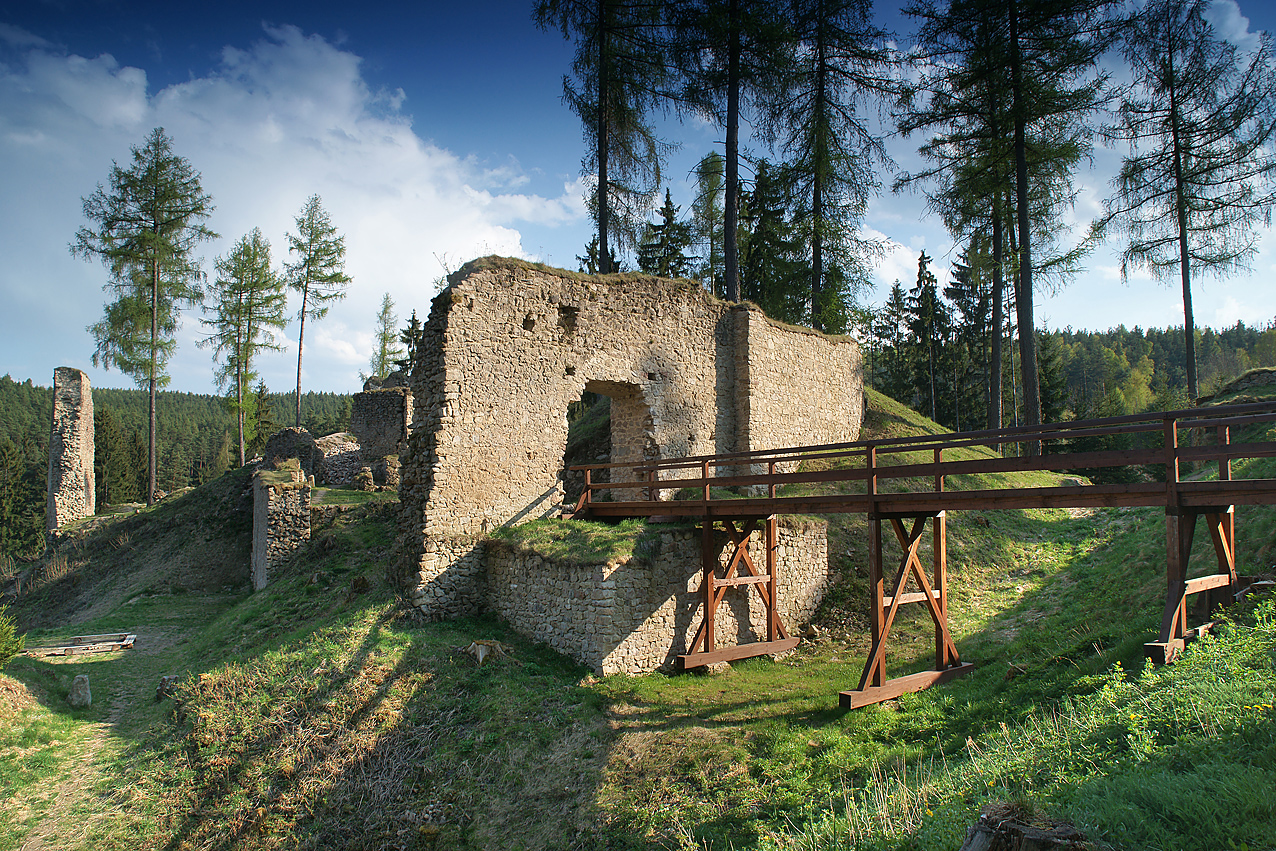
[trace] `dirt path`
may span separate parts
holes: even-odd
[[[89,733],[80,742],[75,753],[69,757],[67,775],[52,792],[52,804],[21,845],[19,851],[58,851],[84,847],[91,820],[82,812],[81,805],[90,796],[96,795],[102,771],[101,753],[114,729],[124,720],[137,702],[151,698],[158,676],[153,672],[160,668],[174,645],[187,630],[155,630],[138,631],[135,646],[114,670],[116,685],[110,692],[110,706],[105,721],[83,722]],[[90,687],[105,688],[106,684],[94,686]]]

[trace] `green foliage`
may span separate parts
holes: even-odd
[[[1269,34],[1259,36],[1259,48],[1247,56],[1207,21],[1209,5],[1201,0],[1157,0],[1141,8],[1123,32],[1125,56],[1133,69],[1134,85],[1123,93],[1118,122],[1104,131],[1109,140],[1130,142],[1131,148],[1114,183],[1117,195],[1105,202],[1104,215],[1093,225],[1097,235],[1112,228],[1129,237],[1120,268],[1124,278],[1132,265],[1164,278],[1178,272],[1183,291],[1188,394],[1198,397],[1191,285],[1193,272],[1223,273],[1244,264],[1257,251],[1256,228],[1269,221],[1276,202],[1276,158],[1271,145],[1276,136],[1276,80]]]
[[[691,226],[700,254],[700,260],[696,275],[707,291],[721,297],[725,294],[723,289],[724,205],[724,159],[719,153],[711,152],[703,157],[697,165],[695,171],[697,190],[691,211]]]
[[[35,452],[25,452],[13,443],[7,435],[0,435],[0,560],[15,557],[33,557],[41,551],[44,543],[45,491],[47,463],[43,464],[31,457]]]
[[[217,276],[211,289],[213,318],[200,320],[213,331],[200,345],[213,348],[214,361],[223,356],[226,362],[215,374],[219,389],[231,384],[229,404],[236,415],[240,466],[246,462],[247,422],[246,402],[254,373],[253,360],[261,350],[280,350],[273,333],[287,325],[284,313],[286,302],[283,283],[272,267],[269,243],[256,227],[252,232],[239,240],[228,256],[215,260]]]
[[[805,324],[811,322],[809,270],[804,260],[804,245],[790,216],[782,178],[778,178],[764,159],[757,164],[754,186],[741,203],[740,293],[742,298],[755,302],[772,318],[792,324]]]
[[[399,336],[395,327],[398,320],[394,313],[394,303],[388,292],[383,295],[382,303],[377,318],[377,325],[374,335],[377,347],[371,359],[369,376],[386,377],[391,371],[391,367],[404,357],[404,351],[398,347]],[[416,322],[414,311],[412,322]],[[411,327],[406,333],[411,334]]]
[[[344,236],[338,234],[318,194],[309,198],[295,221],[297,234],[287,234],[290,255],[296,254],[296,260],[285,263],[285,280],[288,287],[301,294],[301,303],[298,312],[299,325],[295,425],[300,427],[302,420],[301,375],[305,320],[309,318],[316,320],[322,319],[329,310],[331,302],[344,298],[351,279],[345,272],[345,247]]]
[[[12,616],[8,615],[4,606],[0,606],[0,671],[16,656],[25,648],[25,636],[18,633]]]
[[[638,248],[638,266],[641,271],[665,278],[678,278],[689,277],[691,270],[691,259],[685,254],[694,241],[689,223],[678,221],[677,215],[679,208],[673,204],[670,193],[667,188],[665,203],[659,211],[660,221],[656,223],[648,223],[644,228]]]
[[[586,200],[597,226],[596,271],[605,274],[619,271],[612,262],[612,252],[617,245],[633,245],[661,182],[661,170],[668,147],[656,137],[647,116],[657,103],[666,73],[663,58],[665,46],[660,6],[639,0],[601,0],[592,3],[575,0],[537,0],[533,14],[541,29],[557,29],[577,43],[571,75],[563,78],[564,100],[581,120],[588,151],[582,160],[582,171],[591,187]]]
[[[172,141],[161,128],[154,129],[143,147],[132,148],[133,164],[128,170],[112,164],[109,193],[101,186],[83,202],[83,213],[94,225],[78,229],[71,252],[86,259],[100,259],[111,275],[105,288],[117,297],[106,306],[104,318],[88,328],[98,345],[92,357],[93,365],[115,366],[133,377],[139,387],[147,387],[150,395],[147,503],[151,502],[157,481],[156,391],[168,383],[167,363],[176,345],[175,337],[182,305],[194,305],[203,299],[201,260],[192,255],[198,243],[218,236],[203,224],[213,211],[212,198],[202,190],[200,176],[186,159],[173,153]]]

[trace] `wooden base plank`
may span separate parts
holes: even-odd
[[[945,683],[957,677],[970,673],[974,667],[973,663],[962,663],[956,666],[940,671],[931,670],[889,680],[881,686],[872,686],[859,690],[840,692],[840,706],[845,709],[853,709],[893,699],[905,694],[920,691],[935,685]]]
[[[678,655],[684,669],[710,664],[784,652],[795,648],[799,642],[799,638],[794,637],[773,641],[756,642],[704,652]]]

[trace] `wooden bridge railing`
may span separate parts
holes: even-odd
[[[1200,628],[1187,628],[1187,596],[1207,591],[1209,607],[1230,600],[1239,590],[1235,564],[1235,504],[1276,504],[1276,479],[1232,479],[1232,460],[1276,456],[1276,440],[1232,443],[1232,429],[1276,420],[1276,401],[1023,427],[614,464],[571,467],[584,472],[585,486],[573,516],[676,516],[704,519],[706,549],[714,522],[730,524],[733,518],[755,522],[780,514],[864,512],[869,516],[872,646],[858,690],[842,693],[843,706],[856,706],[888,699],[963,674],[971,667],[961,662],[947,625],[946,511],[1052,507],[1165,506],[1167,526],[1167,597],[1159,640],[1146,645],[1150,657],[1169,662]],[[773,556],[767,551],[768,574],[761,574],[740,550],[749,544],[745,534],[725,578],[717,578],[707,550],[704,557],[705,623],[683,662],[688,665],[777,651],[796,643],[772,624],[768,641],[729,650],[713,649],[712,622],[724,583],[776,588]],[[936,625],[936,669],[889,681],[884,676],[886,643],[900,604],[924,602]],[[1160,466],[1165,480],[1093,485],[1080,479],[1063,486],[981,487],[980,476],[997,473],[1088,470],[1134,466]],[[1199,518],[1204,518],[1217,555],[1217,570],[1208,576],[1186,577],[1193,536]],[[903,553],[888,594],[883,580],[882,523],[890,525]],[[924,571],[917,554],[927,520],[931,523],[934,542],[931,576]],[[1216,478],[1183,480],[1184,462],[1216,464]],[[1074,446],[1115,439],[1141,445],[1062,452],[1055,448],[1066,441]],[[763,594],[770,624],[778,622],[777,593]],[[608,483],[593,480],[601,470],[637,477]],[[791,494],[801,485],[826,486],[822,492]],[[753,578],[736,578],[733,571],[743,562]],[[646,499],[606,499],[601,496],[643,494]],[[911,578],[919,590],[905,592]],[[768,547],[775,539],[768,521]],[[844,486],[863,483],[852,493]]]

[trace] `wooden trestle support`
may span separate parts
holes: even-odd
[[[1234,505],[1185,507],[1180,498],[1178,423],[1167,418],[1164,425],[1166,462],[1167,505],[1166,510],[1167,573],[1167,596],[1158,640],[1144,644],[1146,655],[1157,664],[1172,663],[1188,642],[1213,628],[1214,622],[1205,622],[1193,628],[1188,627],[1188,596],[1208,591],[1198,605],[1197,617],[1204,619],[1219,606],[1233,602],[1240,585],[1236,568]],[[1187,575],[1196,525],[1203,515],[1214,546],[1218,569],[1214,574],[1187,579]],[[1220,455],[1218,481],[1231,481],[1231,460]],[[1230,441],[1229,427],[1225,425],[1217,428],[1219,447],[1227,446]]]
[[[678,656],[684,669],[710,664],[788,651],[797,646],[799,638],[789,636],[778,609],[777,538],[777,523],[775,514],[762,518],[738,518],[745,524],[738,530],[733,520],[705,517],[702,524],[702,583],[700,591],[704,614],[687,653]],[[719,648],[715,647],[716,613],[729,588],[747,585],[757,590],[762,600],[766,614],[766,640]],[[715,522],[720,522],[731,542],[732,550],[723,577],[717,576],[719,564],[713,539]],[[759,521],[763,522],[765,574],[759,570],[748,547],[758,529]]]
[[[878,703],[939,684],[970,672],[974,666],[961,660],[948,626],[946,514],[943,510],[913,513],[884,513],[877,510],[876,447],[870,444],[866,452],[869,536],[870,600],[871,647],[857,689],[840,693],[840,707],[850,709]],[[885,675],[886,645],[900,605],[924,602],[935,625],[935,665],[933,670],[887,680]],[[889,522],[903,553],[888,596],[884,587],[882,522]],[[927,520],[931,520],[933,581],[929,581],[917,555]],[[915,578],[920,590],[905,593],[910,577]],[[935,492],[944,490],[944,478],[942,474],[935,477]],[[936,466],[942,461],[942,449],[934,449]],[[904,520],[912,520],[911,530],[905,531]]]

